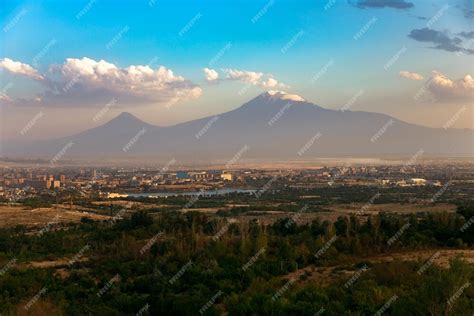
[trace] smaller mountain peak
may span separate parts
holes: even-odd
[[[115,118],[137,118],[134,115],[129,112],[122,112]]]
[[[110,123],[119,124],[123,124],[134,123],[147,124],[138,118],[134,115],[128,112],[121,112],[121,113],[110,121],[108,122]]]
[[[279,99],[293,101],[297,101],[302,102],[306,101],[305,99],[298,95],[294,94],[289,94],[283,91],[277,90],[270,90],[262,94],[264,97],[268,97],[274,99]]]

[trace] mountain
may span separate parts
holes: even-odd
[[[422,151],[424,156],[457,156],[470,157],[474,156],[474,129],[453,129],[429,128],[404,122],[384,114],[356,111],[342,111],[326,109],[311,103],[299,96],[277,91],[270,91],[260,95],[232,111],[218,115],[187,122],[168,127],[155,126],[144,122],[129,113],[123,113],[103,125],[69,137],[24,145],[19,149],[7,144],[4,156],[12,156],[52,158],[62,151],[65,158],[86,158],[91,159],[114,158],[134,158],[145,157],[167,161],[173,158],[182,161],[204,160],[209,161],[232,161],[250,159],[307,160],[324,157],[367,157],[396,155],[413,156]]]

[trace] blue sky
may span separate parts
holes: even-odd
[[[52,65],[63,66],[67,58],[79,59],[86,57],[94,61],[102,60],[124,69],[132,65],[149,65],[154,69],[162,65],[185,80],[186,89],[199,88],[200,94],[183,98],[171,108],[163,106],[170,103],[163,94],[169,97],[183,87],[173,86],[173,91],[153,90],[162,96],[136,100],[128,93],[118,107],[111,109],[104,117],[104,121],[125,109],[152,123],[166,125],[231,110],[265,90],[260,83],[246,81],[248,77],[230,78],[224,69],[261,73],[278,81],[278,89],[299,95],[325,107],[338,109],[360,91],[364,92],[351,109],[383,112],[420,125],[441,126],[464,105],[471,115],[458,120],[455,127],[472,127],[472,90],[461,81],[473,72],[473,54],[468,49],[472,43],[456,34],[473,31],[471,1],[431,1],[387,0],[378,0],[294,1],[285,0],[265,1],[172,1],[159,0],[111,1],[102,0],[82,1],[19,1],[1,0],[0,20],[2,24],[0,57],[30,65],[42,76],[63,84],[68,80],[48,71]],[[111,96],[97,92],[97,99],[89,97],[91,90],[78,91],[54,106],[53,100],[42,96],[42,103],[19,102],[18,99],[32,99],[51,88],[45,83],[8,70],[2,72],[2,87],[14,82],[7,94],[12,104],[4,105],[3,113],[27,122],[39,109],[64,118],[64,123],[54,127],[43,127],[45,133],[66,133],[92,127],[102,122],[91,122],[91,118]],[[440,85],[445,77],[455,84],[452,92],[444,86],[428,86],[435,98],[414,102],[413,95],[433,76],[433,71],[439,72]],[[412,30],[432,30],[444,46],[433,49],[441,43],[430,41],[430,34],[421,32],[417,40],[409,36]],[[219,72],[219,80],[207,82],[202,71],[206,67]],[[419,74],[424,80],[412,80],[400,75],[401,71]],[[450,43],[456,43],[458,51],[449,51],[443,48]],[[246,82],[250,88],[239,94]],[[69,116],[79,118],[67,123]],[[353,38],[360,31],[360,39]],[[390,67],[383,69],[391,59]],[[70,90],[79,89],[79,84]],[[223,50],[220,58],[215,57]]]

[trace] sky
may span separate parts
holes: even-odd
[[[474,22],[474,0],[443,1],[387,0],[263,0],[218,1],[116,0],[24,1],[0,0],[0,127],[4,139],[40,139],[66,136],[103,124],[125,110],[152,124],[166,126],[233,110],[266,90],[280,90],[295,94],[326,108],[385,113],[407,122],[433,127],[474,128],[473,92]]]

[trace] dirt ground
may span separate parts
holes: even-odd
[[[308,212],[299,213],[293,212],[265,212],[265,215],[256,214],[254,215],[248,213],[243,215],[232,217],[232,218],[240,220],[251,220],[255,219],[266,225],[271,224],[280,219],[287,218],[293,218],[297,224],[302,224],[309,223],[318,218],[322,221],[327,220],[332,222],[336,221],[339,216],[347,216],[355,213],[359,218],[366,218],[370,215],[376,215],[381,212],[387,212],[401,214],[408,214],[420,212],[456,212],[456,206],[449,204],[430,205],[424,204],[399,204],[395,203],[375,205],[367,207],[363,204],[355,204],[334,205],[325,207],[326,211],[308,213]],[[362,215],[357,213],[364,207],[365,207],[364,211]]]
[[[293,218],[297,224],[309,223],[315,219],[334,221],[340,216],[346,216],[352,214],[356,214],[362,209],[364,209],[364,214],[358,216],[365,219],[367,215],[375,215],[382,211],[402,214],[406,214],[420,212],[455,212],[455,206],[448,204],[430,205],[418,203],[419,204],[399,204],[395,203],[367,206],[363,204],[352,203],[354,204],[334,205],[325,207],[326,211],[309,213],[283,212],[276,211],[268,212],[258,212],[254,214],[249,213],[232,217],[237,220],[242,221],[257,219],[262,223],[267,224],[271,224],[279,219],[286,218]],[[0,227],[13,227],[17,225],[36,226],[42,226],[52,222],[57,222],[61,223],[70,222],[79,222],[82,217],[86,217],[95,220],[105,220],[110,218],[109,216],[96,214],[89,209],[75,205],[71,206],[64,204],[56,204],[51,207],[47,208],[28,209],[20,205],[0,205]],[[158,207],[165,207],[168,205],[145,204],[147,203],[133,202],[134,206],[143,209],[148,209]],[[104,201],[92,202],[97,205],[108,205],[113,204],[125,207],[128,201]],[[221,208],[196,208],[191,211],[199,211],[211,215]],[[227,205],[230,208],[242,205]]]
[[[56,205],[48,208],[42,208],[30,209],[20,206],[8,206],[0,205],[0,228],[7,227],[13,227],[17,225],[34,226],[43,226],[56,223],[79,222],[82,217],[86,217],[95,220],[108,220],[110,217],[76,209],[69,210],[68,208]]]
[[[434,265],[445,267],[449,267],[449,261],[454,257],[459,256],[468,262],[474,265],[474,249],[437,249],[433,250],[413,251],[398,253],[393,253],[385,255],[379,255],[367,258],[361,258],[361,261],[373,263],[379,263],[390,262],[395,260],[408,261],[419,261],[426,262],[429,260]],[[333,282],[335,278],[349,279],[355,272],[345,269],[340,269],[340,266],[318,267],[312,265],[307,267],[297,270],[284,276],[285,279],[294,279],[302,283],[319,282],[317,283],[328,284]],[[306,274],[306,278],[301,279],[299,278]]]

